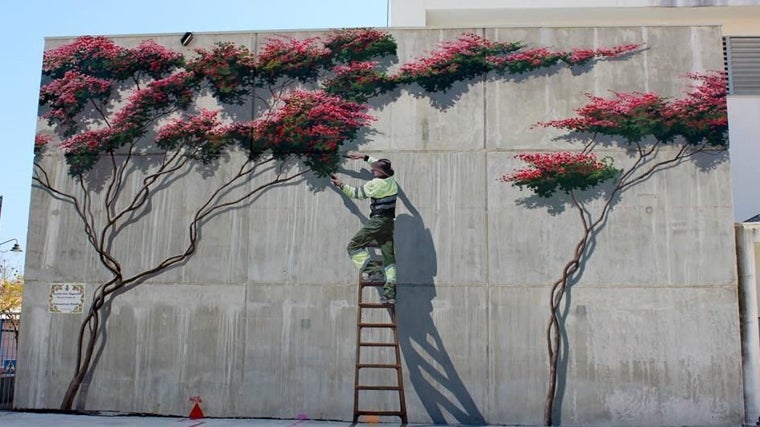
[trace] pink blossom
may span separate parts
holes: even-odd
[[[198,115],[194,116],[177,118],[165,125],[157,132],[156,141],[161,145],[166,142],[184,139],[203,139],[208,134],[215,130],[220,128],[222,124],[218,117],[220,110],[210,110],[202,109]]]
[[[195,74],[200,78],[206,78],[211,84],[212,89],[217,97],[224,102],[240,103],[242,97],[250,94],[251,88],[254,84],[256,73],[256,64],[255,55],[244,46],[236,46],[231,43],[219,43],[211,50],[200,49],[195,52],[199,55],[187,64],[187,69]]]
[[[450,64],[458,55],[465,56],[476,56],[481,54],[486,50],[493,47],[494,43],[477,35],[470,33],[464,33],[455,41],[445,41],[440,43],[438,49],[433,51],[429,55],[407,63],[403,65],[399,71],[399,75],[429,75],[440,69],[446,69]]]
[[[61,78],[55,79],[43,86],[40,91],[40,103],[48,105],[50,109],[42,116],[59,122],[68,122],[81,112],[85,104],[91,99],[103,99],[110,95],[112,85],[112,81],[83,74],[77,71],[69,70]]]
[[[619,56],[626,53],[634,51],[641,48],[642,44],[626,44],[622,45],[614,46],[610,48],[600,48],[595,51],[595,56],[600,57],[614,57]]]
[[[54,77],[62,76],[66,71],[76,69],[81,73],[93,75],[101,75],[109,70],[111,63],[124,55],[126,50],[116,45],[111,39],[104,37],[85,36],[77,38],[74,42],[43,52],[43,72]]]
[[[328,95],[323,92],[315,92],[296,90],[283,99],[283,105],[278,109],[254,121],[252,127],[256,138],[276,150],[290,148],[302,152],[310,152],[314,150],[335,150],[340,142],[353,138],[358,129],[375,119],[366,113],[367,106],[351,102],[347,102],[336,96]]]
[[[44,146],[48,144],[52,141],[52,135],[41,134],[37,133],[35,137],[34,143],[35,147],[40,147]]]
[[[534,48],[510,54],[505,58],[507,62],[525,62],[531,65],[536,66],[544,62],[550,62],[557,59],[558,57],[557,53],[553,53],[547,48]]]
[[[154,116],[163,113],[170,107],[185,108],[194,97],[195,75],[183,71],[149,83],[145,88],[135,91],[129,96],[127,104],[118,112],[114,115],[113,126],[122,126],[126,129],[147,124]]]
[[[106,128],[101,128],[103,129],[88,130],[77,134],[64,140],[59,144],[59,148],[65,153],[90,152],[98,152],[105,146],[113,135],[112,129]]]
[[[530,188],[540,197],[549,197],[558,189],[568,193],[574,190],[584,190],[616,176],[619,171],[612,167],[610,158],[607,162],[597,160],[594,153],[566,152],[553,152],[551,153],[522,153],[515,156],[517,158],[529,164],[529,168],[520,169],[510,174],[504,175],[498,179],[503,182],[509,182],[516,186]]]
[[[258,57],[257,68],[267,81],[273,82],[279,77],[288,77],[297,79],[302,81],[315,78],[319,69],[324,67],[330,62],[330,50],[324,47],[318,37],[309,38],[301,40],[293,38],[279,37],[267,39]]]
[[[502,176],[500,180],[505,182],[524,181],[547,177],[548,175],[564,174],[571,170],[575,172],[588,175],[595,171],[605,169],[607,165],[597,160],[595,153],[565,152],[552,152],[548,153],[520,153],[514,157],[532,165],[532,167],[527,169],[522,169],[510,174]]]
[[[156,142],[159,147],[166,149],[175,149],[183,144],[188,154],[205,162],[218,158],[222,151],[223,147],[232,141],[227,134],[228,129],[219,118],[220,109],[214,111],[202,109],[198,115],[178,118],[168,123],[159,130],[156,137]]]
[[[156,43],[154,40],[146,40],[134,48],[127,50],[126,52],[117,63],[122,69],[114,71],[122,73],[121,77],[125,78],[133,76],[138,73],[143,72],[154,78],[160,78],[172,72],[176,67],[180,66],[183,60],[182,55]]]
[[[570,54],[569,58],[569,62],[574,64],[577,63],[582,63],[589,60],[594,58],[596,56],[596,52],[591,49],[573,49]]]
[[[366,72],[374,72],[378,64],[378,61],[364,61],[362,62],[351,62],[347,65],[337,65],[332,69],[335,74],[339,76],[350,74],[358,74]]]

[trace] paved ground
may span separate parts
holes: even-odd
[[[240,426],[277,427],[349,427],[352,423],[342,422],[302,420],[241,419],[212,419],[206,418],[193,420],[185,418],[113,415],[74,415],[50,413],[40,413],[5,411],[0,411],[0,426],[5,427],[93,427],[97,426],[136,427],[236,427]],[[359,426],[370,426],[370,424],[359,424]],[[387,426],[392,426],[395,424],[383,424]]]
[[[51,413],[39,413],[6,411],[0,410],[0,427],[98,427],[102,426],[113,427],[250,427],[391,427],[401,426],[398,422],[394,423],[360,423],[355,426],[350,422],[303,420],[281,420],[246,418],[231,419],[205,418],[192,420],[188,418],[110,414],[106,415],[75,415]],[[408,424],[407,427],[437,427],[433,424]],[[508,426],[489,426],[478,426],[480,427],[510,427]],[[735,427],[743,427],[739,425]]]

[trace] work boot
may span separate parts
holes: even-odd
[[[386,304],[395,304],[396,300],[396,294],[395,283],[390,282],[386,282],[383,288],[382,294],[380,299],[381,303]]]
[[[362,282],[369,283],[385,283],[385,276],[382,267],[376,263],[370,261],[364,269],[361,274],[361,278]]]

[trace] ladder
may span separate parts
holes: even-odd
[[[354,390],[354,404],[353,423],[358,423],[361,416],[376,417],[369,422],[377,422],[380,417],[400,417],[402,425],[407,424],[407,417],[396,316],[395,305],[377,302],[370,302],[371,298],[368,294],[379,294],[379,292],[364,292],[384,285],[384,280],[371,280],[363,277],[360,272],[359,279],[357,314],[356,355]],[[360,392],[397,392],[399,405],[397,410],[373,410],[360,407]],[[371,382],[365,377],[370,377],[377,381],[381,378],[387,382],[383,384],[367,384]],[[392,360],[381,360],[390,357],[389,353],[393,354]],[[388,314],[383,316],[383,310]],[[361,372],[367,374],[362,377]]]

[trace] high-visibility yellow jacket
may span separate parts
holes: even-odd
[[[342,192],[349,197],[357,199],[362,199],[371,198],[371,212],[370,217],[380,216],[394,218],[398,188],[394,176],[383,178],[374,178],[358,188],[347,185],[343,185]],[[371,165],[379,159],[372,157],[367,157],[366,162]]]

